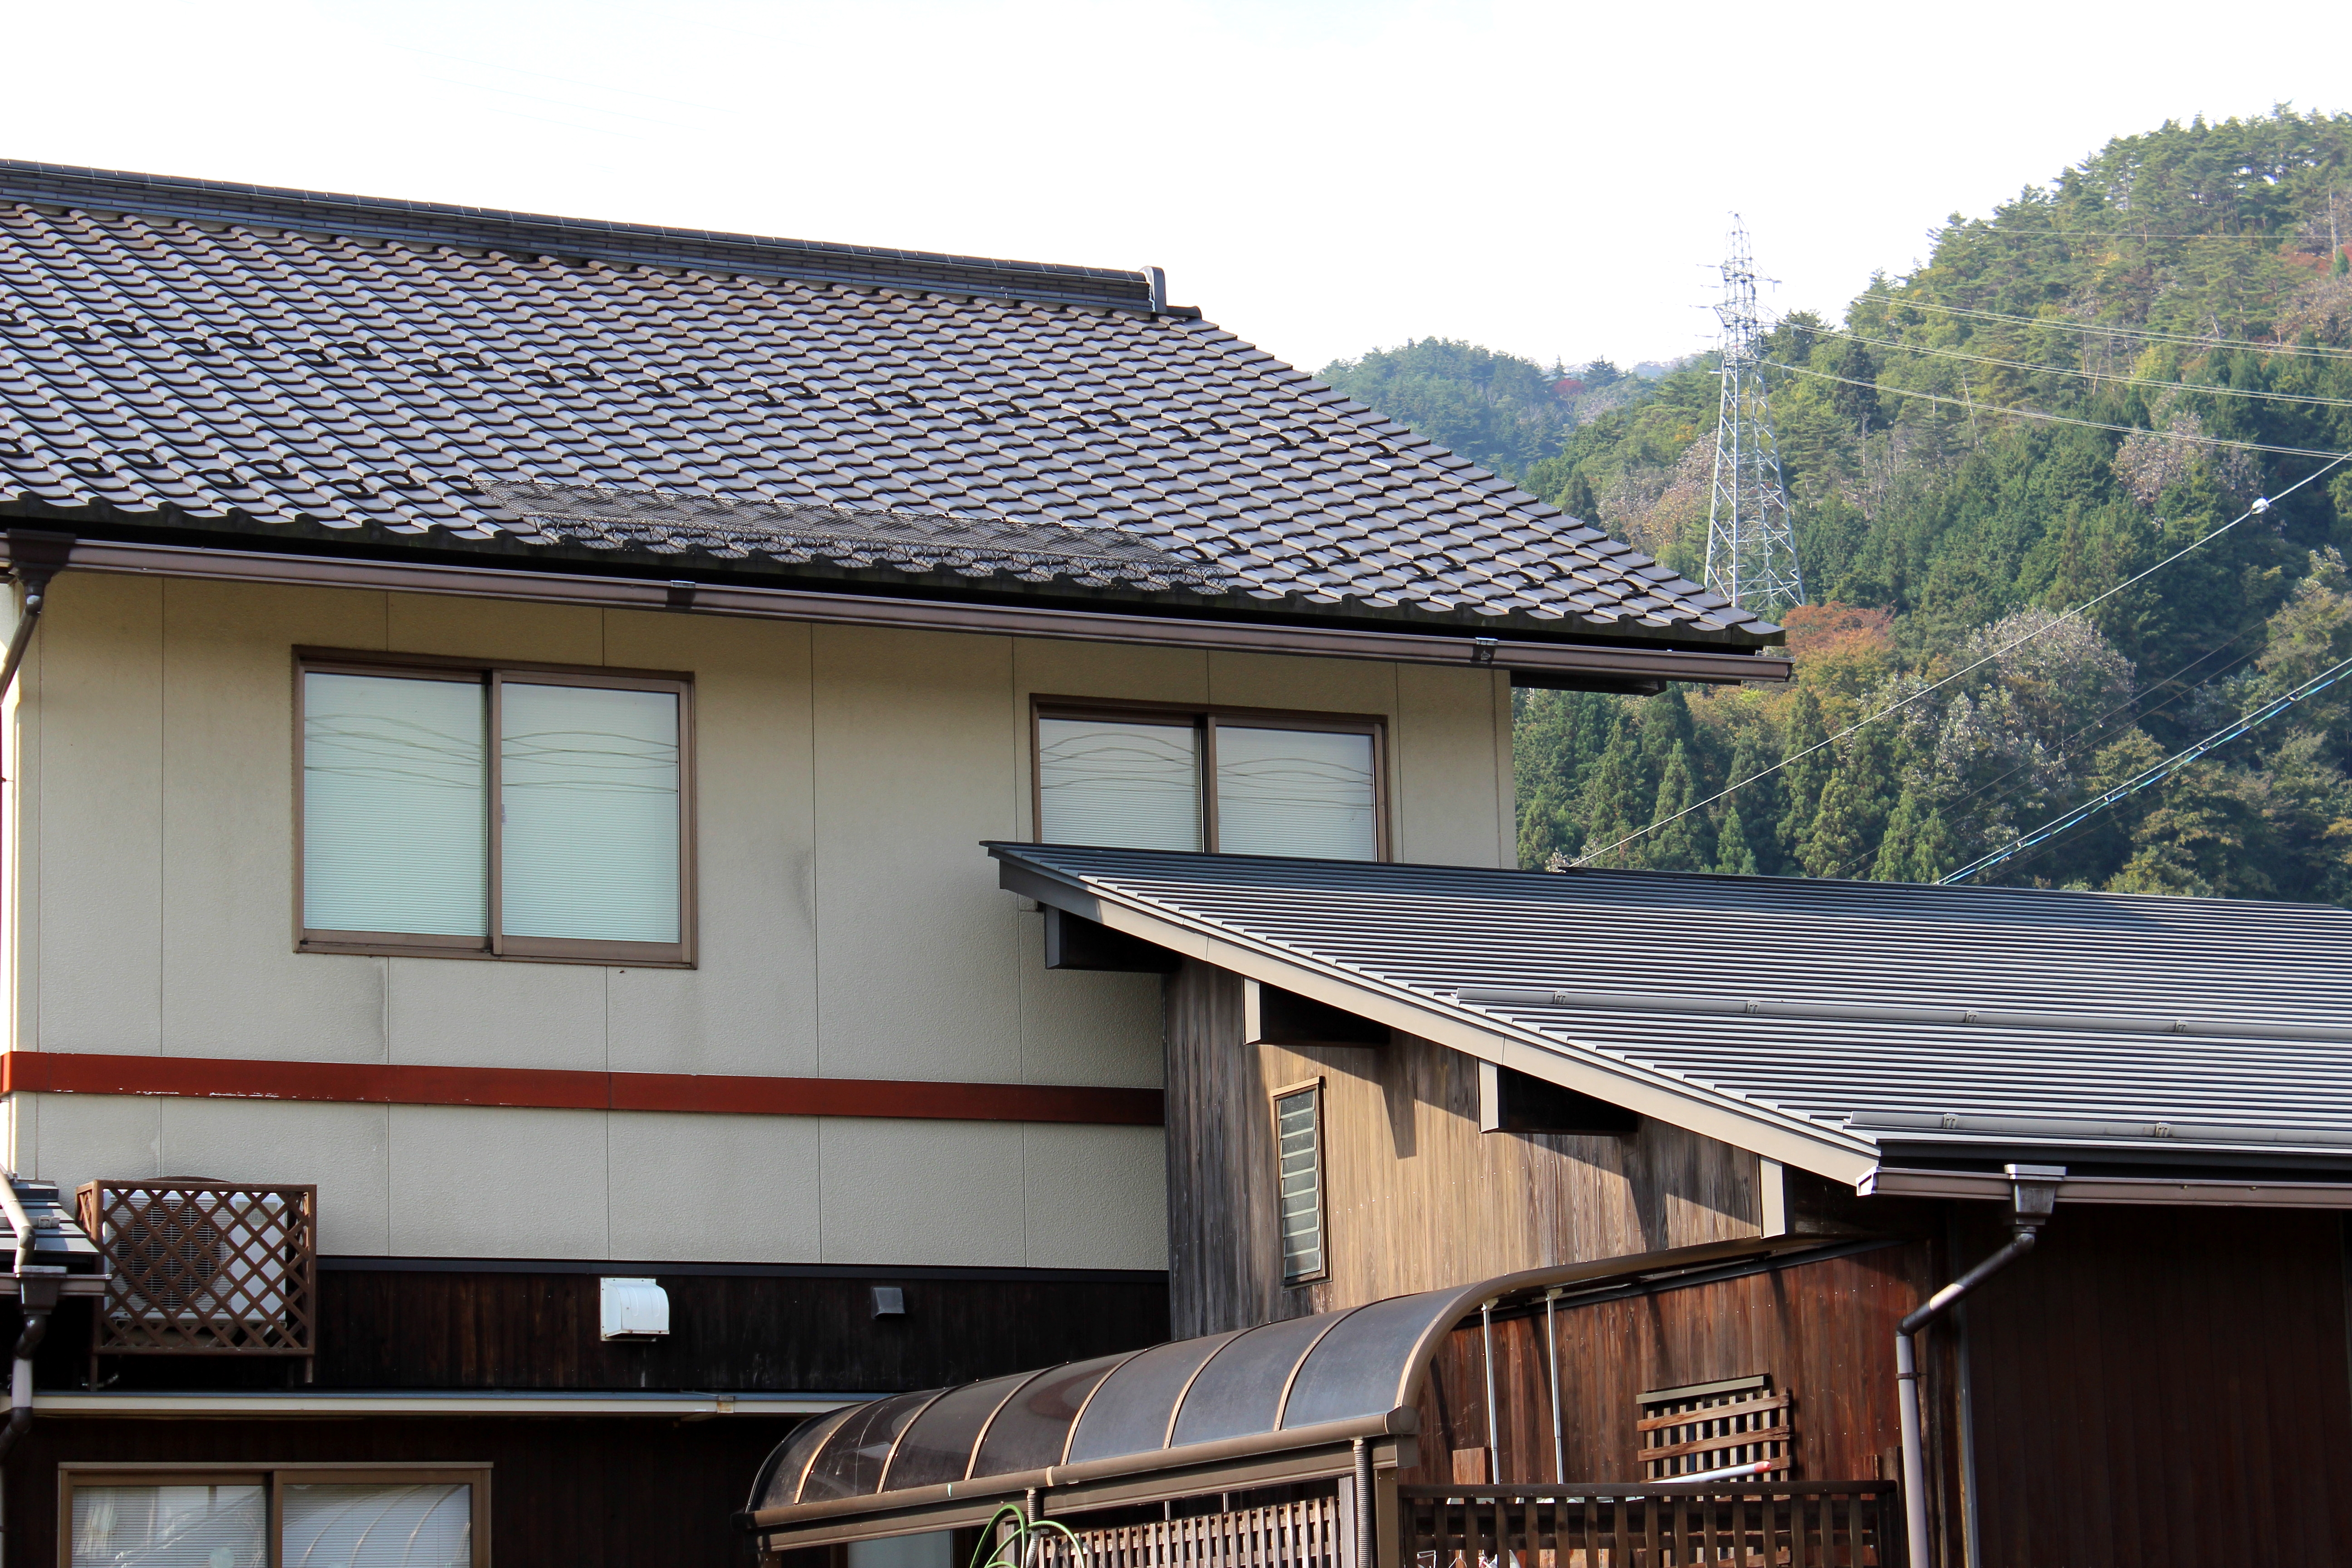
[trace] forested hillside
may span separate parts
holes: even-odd
[[[1670,868],[1910,879],[1937,879],[2352,655],[2352,462],[2327,468],[2352,436],[2352,116],[2281,111],[2245,121],[2176,123],[2122,140],[1982,218],[1952,217],[1917,272],[1877,279],[1834,321],[1791,316],[1770,337],[1775,414],[1810,602],[1786,616],[1801,677],[1790,690],[1674,690],[1652,699],[1521,692],[1518,740],[1523,862],[1536,867],[1598,850],[1909,697],[1910,705],[1602,859]],[[1992,880],[2352,902],[2352,699],[2339,687],[1994,873]],[[1694,575],[1703,561],[1717,384],[1702,363],[1645,385],[1639,399],[1563,429],[1557,448],[1515,471],[1538,492]],[[2099,597],[2178,549],[2210,540],[2139,584]],[[2265,510],[2251,504],[2318,475]]]

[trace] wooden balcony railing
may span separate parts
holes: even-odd
[[[1572,1483],[1538,1488],[1399,1487],[1403,1568],[1895,1568],[1901,1561],[1903,1526],[1893,1481],[1796,1482],[1777,1479],[1749,1483]]]
[[[1044,1563],[1053,1568],[1342,1568],[1352,1553],[1339,1540],[1339,1512],[1335,1498],[1322,1497],[1220,1513],[1077,1531],[1083,1552],[1082,1564],[1061,1542],[1047,1542]]]

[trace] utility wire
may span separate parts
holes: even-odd
[[[1990,356],[1955,349],[1909,343],[1899,340],[1876,338],[1835,328],[1798,325],[1796,330],[1876,347],[2035,373],[2066,375],[2092,381],[2336,408],[2352,408],[2352,400],[2126,375]]]
[[[2055,835],[2173,773],[2214,749],[2242,736],[2352,673],[2352,659],[2347,659],[2293,690],[2245,714],[2190,747],[2153,765],[2087,803],[2017,838],[2010,846],[1988,855],[1941,879],[1941,885],[1954,885],[2051,839]]]
[[[1936,682],[1930,683],[1832,735],[1761,770],[1667,817],[1640,828],[1600,849],[1587,852],[1569,863],[1572,867],[1583,866],[1669,825],[1851,735],[1870,723],[1894,714],[2061,624],[2086,611],[2222,535],[2348,459],[2352,454],[2327,454],[2335,459],[2281,490],[2276,497],[2258,499],[2246,511],[2168,556]]]
[[[2352,455],[2317,449],[2298,448],[2239,440],[2156,430],[2061,416],[2026,408],[1997,405],[1979,405],[1962,399],[1853,379],[1769,360],[1760,362],[1793,374],[1969,409],[2053,423],[2093,428],[2126,435],[2292,456],[2342,460]]]
[[[2318,345],[2300,345],[2164,331],[2158,330],[2069,321],[2057,318],[2024,316],[1951,306],[1887,295],[1874,297],[1891,309],[1904,309],[2093,335],[2126,338],[2192,346],[2232,348],[2268,353],[2294,353],[2323,358],[2352,358],[2352,349]]]

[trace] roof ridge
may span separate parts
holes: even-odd
[[[202,222],[250,223],[339,236],[590,258],[612,262],[1066,303],[1151,311],[1156,304],[1153,279],[1146,271],[1022,261],[658,226],[0,159],[0,200]]]

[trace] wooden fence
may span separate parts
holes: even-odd
[[[1892,1481],[1797,1482],[1772,1480],[1757,1483],[1633,1484],[1586,1482],[1535,1489],[1409,1485],[1399,1489],[1402,1568],[1897,1568],[1902,1557],[1902,1521]]]
[[[1341,1540],[1338,1500],[1326,1497],[1199,1517],[1169,1520],[1077,1532],[1084,1550],[1083,1568],[1343,1568],[1349,1554]],[[1046,1568],[1075,1568],[1066,1543],[1049,1549]]]

